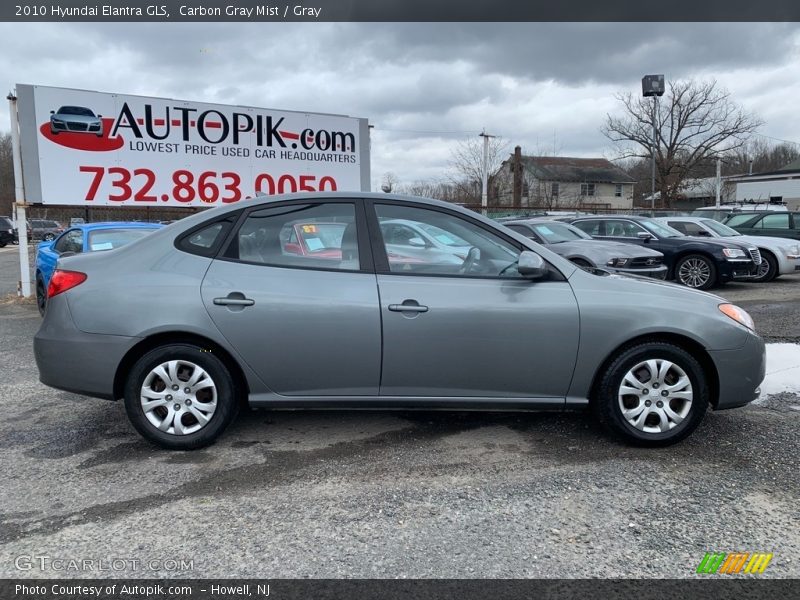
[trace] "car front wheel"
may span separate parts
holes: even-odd
[[[140,434],[153,443],[167,449],[186,450],[196,449],[212,444],[232,421],[237,412],[236,388],[226,365],[211,352],[191,344],[174,344],[154,349],[138,360],[130,371],[125,387],[125,407],[130,421]]]
[[[669,343],[653,341],[636,345],[619,352],[602,376],[593,405],[600,419],[615,433],[628,442],[636,445],[657,447],[674,444],[688,436],[702,421],[709,403],[709,389],[706,376],[700,364],[687,350]]]
[[[778,266],[777,261],[771,253],[761,250],[761,256],[762,260],[758,268],[757,274],[754,278],[753,281],[761,283],[772,281],[776,276],[778,272]]]
[[[717,277],[716,269],[712,260],[705,256],[699,255],[689,255],[680,259],[675,266],[675,279],[681,284],[691,288],[705,290],[710,288],[716,283]]]

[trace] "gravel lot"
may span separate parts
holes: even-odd
[[[434,412],[249,412],[241,416],[216,446],[192,453],[163,452],[147,444],[129,426],[121,404],[54,391],[38,383],[30,343],[40,321],[33,303],[0,302],[0,445],[3,455],[3,484],[0,488],[0,577],[97,577],[98,573],[14,568],[19,555],[72,559],[161,561],[162,568],[129,568],[99,576],[184,577],[691,577],[705,551],[771,551],[775,555],[764,577],[800,577],[800,472],[797,455],[800,426],[800,397],[788,394],[742,409],[710,414],[691,438],[676,447],[659,450],[629,449],[609,437],[584,414],[493,414]],[[766,341],[800,342],[800,276],[789,276],[766,285],[729,284],[717,292],[749,309]],[[17,289],[16,248],[0,249],[0,295]],[[192,571],[165,570],[165,559],[193,561]]]

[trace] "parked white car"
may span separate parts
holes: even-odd
[[[753,280],[759,282],[767,282],[781,275],[800,272],[800,243],[792,239],[773,237],[743,235],[730,227],[710,218],[674,216],[657,219],[687,235],[720,238],[735,237],[737,242],[744,242],[752,244],[759,248],[762,259],[757,276]]]

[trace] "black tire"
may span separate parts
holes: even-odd
[[[778,266],[777,259],[773,256],[771,252],[761,249],[762,264],[759,267],[758,275],[752,280],[756,282],[763,283],[771,281],[777,277],[778,273]]]
[[[690,288],[704,290],[709,289],[717,284],[717,270],[713,260],[706,256],[699,254],[692,254],[681,257],[676,263],[674,270],[675,281]]]
[[[41,274],[37,274],[35,283],[37,307],[41,316],[44,316],[46,311],[47,295],[47,291],[44,285],[44,282]]]
[[[201,448],[212,444],[223,432],[236,416],[239,405],[236,386],[225,364],[213,353],[191,344],[181,343],[159,347],[148,352],[137,361],[131,369],[125,384],[124,393],[125,408],[130,421],[139,433],[149,441],[165,449],[180,450],[189,450]],[[216,408],[208,422],[197,431],[183,435],[161,431],[146,416],[140,401],[140,392],[147,376],[160,364],[174,360],[187,361],[202,368],[210,377],[216,387]],[[184,412],[179,418],[186,427],[184,416],[197,421],[189,412]],[[176,399],[175,406],[183,403]]]
[[[701,422],[708,408],[710,394],[706,376],[700,363],[688,352],[682,348],[666,342],[653,341],[639,344],[621,350],[608,366],[603,374],[591,404],[597,416],[611,431],[629,444],[650,447],[660,447],[675,444],[690,435]],[[640,398],[630,395],[619,396],[624,377],[637,365],[651,359],[669,361],[688,376],[692,395],[691,404],[686,405],[684,400],[676,398],[668,401],[663,395],[666,390],[662,388],[657,395],[655,389],[644,389],[649,394]],[[644,430],[653,415],[656,420],[663,422],[656,412],[657,408],[649,409],[661,401],[676,413],[688,408],[681,422],[670,426],[666,431],[650,432]],[[647,414],[641,429],[633,425],[623,415],[623,405],[638,400],[640,406],[648,401],[652,403],[640,413]],[[679,374],[671,369],[666,373],[667,381],[674,381]],[[636,406],[631,404],[630,409],[635,410]],[[655,427],[654,423],[650,422],[650,427]]]
[[[4,241],[0,241],[0,248],[2,248],[6,246],[7,244],[8,243]]]

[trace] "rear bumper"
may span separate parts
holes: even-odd
[[[725,409],[743,406],[758,398],[759,394],[759,388],[765,376],[766,366],[766,355],[764,342],[758,335],[748,335],[744,346],[736,350],[718,351],[710,351],[709,353],[717,369],[719,381],[719,395],[716,409]]]
[[[48,302],[47,313],[40,329],[34,337],[34,354],[39,373],[39,379],[44,384],[57,389],[98,398],[113,399],[113,384],[117,368],[127,351],[137,342],[139,338],[83,333],[75,327],[65,297],[57,296]]]

